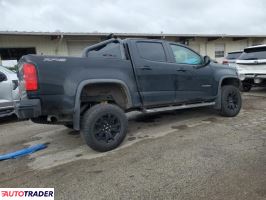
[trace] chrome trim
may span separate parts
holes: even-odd
[[[208,84],[204,85],[201,85],[201,87],[206,87],[204,88],[208,87],[212,87],[212,85],[206,85]]]
[[[3,110],[14,109],[14,106],[8,106],[4,107],[0,107],[0,110]]]
[[[146,109],[142,112],[147,113],[151,113],[165,111],[176,110],[190,108],[203,107],[207,106],[211,106],[215,105],[215,102],[203,102],[205,103],[190,104],[186,104],[188,105],[184,104],[179,106],[173,106],[165,107],[150,109]]]

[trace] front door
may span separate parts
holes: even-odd
[[[203,64],[203,60],[201,56],[192,50],[184,46],[175,44],[170,44],[170,51],[173,55],[175,68],[176,68],[177,75],[176,80],[177,78],[176,102],[186,102],[190,101],[195,102],[208,99],[208,98],[212,98],[212,93],[214,85],[213,84],[214,80],[213,75],[213,69],[209,65],[205,66]]]

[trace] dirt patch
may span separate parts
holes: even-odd
[[[11,115],[11,116],[1,118],[0,125],[5,124],[7,124],[17,122],[19,121],[17,117],[15,115]]]
[[[129,136],[128,141],[131,141],[136,140],[136,137],[130,137]]]
[[[177,126],[172,126],[173,129],[184,130],[188,128],[188,126],[186,125],[179,125]]]
[[[218,119],[214,117],[212,117],[202,120],[203,121],[213,122],[217,122],[218,120]]]
[[[80,132],[78,131],[73,130],[73,131],[68,132],[69,135],[80,135]]]
[[[266,98],[266,97],[260,97],[248,95],[247,97],[247,95],[243,95],[243,97],[242,108],[246,110],[262,110],[260,109],[264,108],[264,104],[262,100],[262,98],[265,102]]]
[[[136,118],[135,121],[138,122],[151,123],[157,121],[155,120],[161,118],[162,117],[158,114],[154,115],[142,115]]]
[[[259,196],[264,197],[266,197],[266,189],[259,189],[261,190],[257,190],[256,192]]]

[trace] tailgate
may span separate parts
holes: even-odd
[[[239,60],[235,63],[237,63],[237,66],[239,73],[246,74],[266,74],[266,60]]]

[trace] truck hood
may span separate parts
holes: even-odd
[[[235,72],[236,70],[236,68],[229,65],[227,65],[216,63],[211,63],[211,66],[215,68],[223,69],[227,69],[232,70],[232,68]]]
[[[238,77],[238,75],[236,67],[231,66],[227,65],[220,64],[216,63],[212,63],[210,64],[214,71],[218,74],[221,74],[218,76],[227,76]]]

